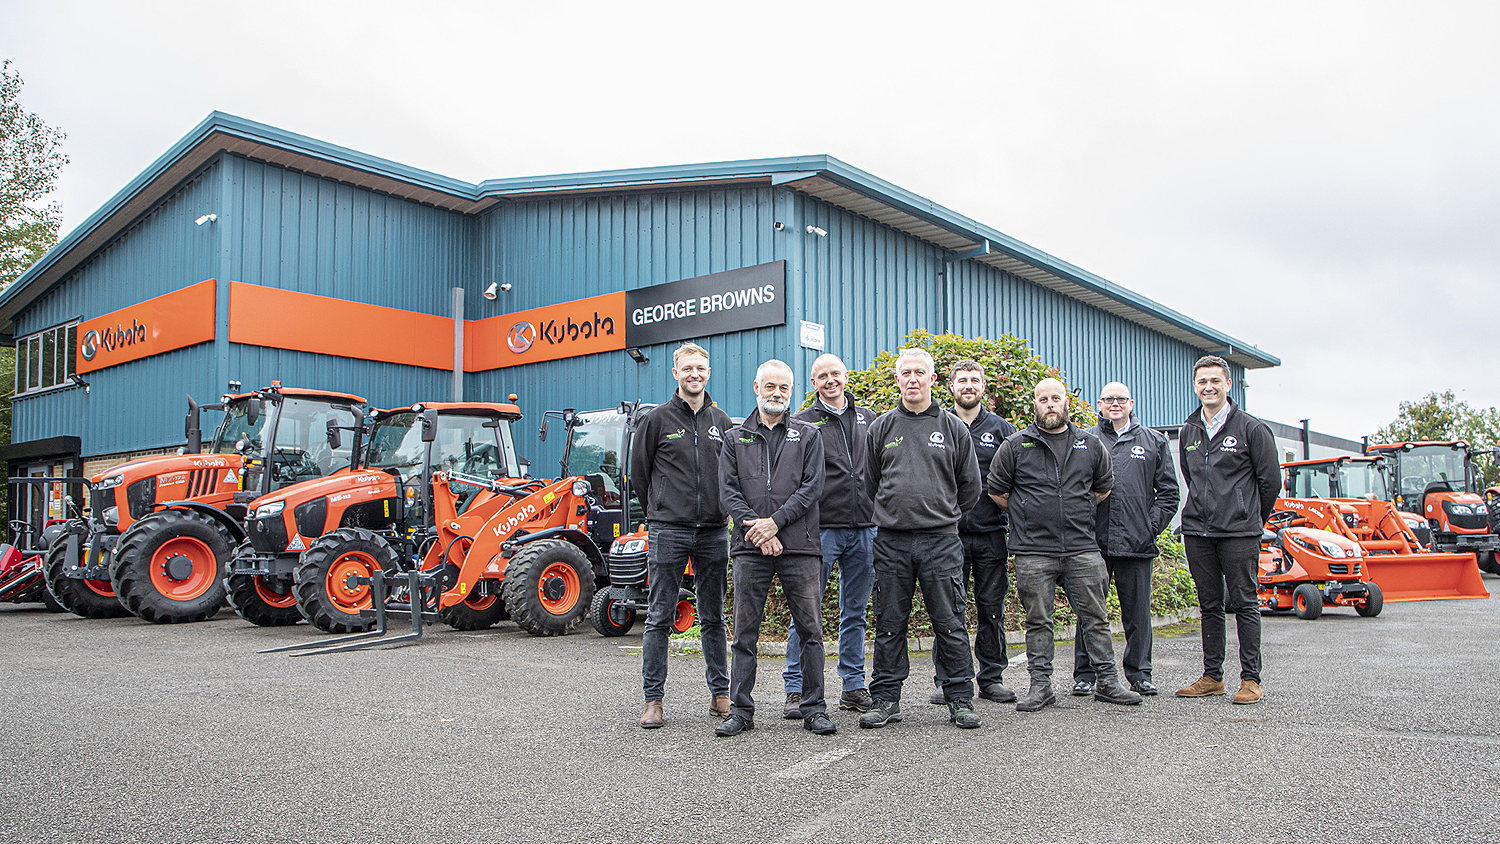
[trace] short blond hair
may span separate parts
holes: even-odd
[[[703,356],[705,360],[709,360],[709,353],[705,348],[695,343],[687,342],[677,348],[673,353],[673,368],[677,367],[682,356],[691,354],[695,354]]]

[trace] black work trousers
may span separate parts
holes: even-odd
[[[1105,555],[1104,559],[1108,573],[1115,583],[1125,635],[1125,645],[1123,657],[1123,674],[1131,684],[1152,680],[1152,654],[1151,599],[1153,558],[1121,557]],[[1077,681],[1095,682],[1096,678],[1081,619],[1075,629],[1075,654],[1073,678]]]
[[[971,581],[976,618],[976,631],[974,654],[977,665],[977,685],[981,689],[988,685],[1002,683],[1002,673],[1008,665],[1007,643],[1004,633],[1004,603],[1009,584],[1005,531],[999,530],[991,532],[963,532],[959,534],[964,556],[963,581],[966,588]],[[934,659],[936,687],[941,688],[946,681],[940,665]]]
[[[919,583],[935,637],[934,660],[944,678],[943,690],[946,701],[973,699],[974,669],[964,615],[966,599],[963,582],[963,548],[957,533],[906,531],[879,528],[874,543],[876,632],[873,675],[870,691],[874,700],[899,702],[903,683],[909,675],[908,631],[915,589]]]
[[[1225,612],[1232,612],[1236,619],[1242,680],[1261,681],[1261,624],[1257,593],[1257,570],[1260,544],[1258,537],[1228,537],[1216,538],[1185,535],[1184,540],[1189,567],[1197,592],[1201,616],[1201,635],[1205,676],[1222,681],[1226,647]]]
[[[826,711],[824,687],[824,647],[821,621],[822,561],[819,555],[785,555],[738,554],[733,557],[732,574],[734,586],[733,617],[734,636],[730,671],[731,713],[751,719],[755,708],[753,697],[757,671],[757,644],[773,575],[779,578],[791,612],[793,626],[800,640],[802,675],[800,712],[804,718]]]

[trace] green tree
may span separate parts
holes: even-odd
[[[1500,437],[1500,409],[1493,407],[1478,409],[1459,399],[1449,390],[1441,393],[1430,393],[1416,401],[1400,403],[1397,417],[1389,424],[1377,430],[1372,439],[1375,443],[1385,443],[1430,440],[1464,440],[1474,447],[1483,484],[1488,486],[1500,483],[1500,469],[1492,453]]]
[[[45,198],[53,191],[57,177],[69,159],[59,150],[65,135],[22,106],[18,99],[23,82],[9,61],[0,62],[0,289],[12,282],[57,242],[62,212],[56,202],[44,203]]]
[[[904,337],[897,348],[922,348],[933,354],[940,382],[933,390],[941,402],[951,405],[952,399],[946,388],[946,377],[952,365],[959,360],[972,359],[985,369],[989,407],[1021,429],[1032,422],[1032,392],[1036,382],[1049,377],[1067,381],[1058,367],[1046,364],[1030,348],[1026,341],[1007,334],[996,339],[970,338],[954,334],[934,335],[921,328]],[[879,412],[890,410],[900,401],[895,381],[896,350],[878,352],[868,368],[849,372],[849,389],[864,404]],[[1073,394],[1070,400],[1070,412],[1074,423],[1082,427],[1095,424],[1097,417],[1090,403]],[[813,396],[810,392],[806,404],[810,404]]]

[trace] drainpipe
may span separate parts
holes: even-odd
[[[1301,437],[1302,445],[1302,457],[1304,461],[1310,459],[1310,432],[1309,419],[1301,419],[1302,427],[1302,433]]]

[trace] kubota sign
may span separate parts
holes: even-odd
[[[210,279],[83,322],[78,326],[75,368],[81,374],[212,340],[215,336],[215,280]]]

